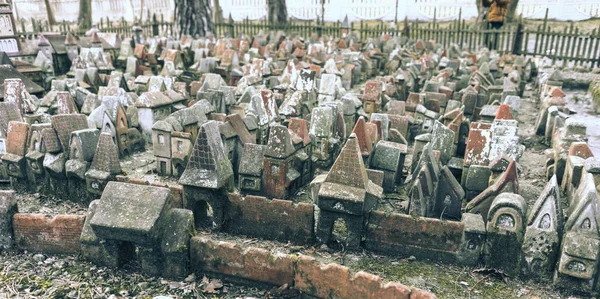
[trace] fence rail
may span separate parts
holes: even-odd
[[[591,67],[600,66],[600,27],[594,29],[588,34],[583,34],[572,23],[561,32],[548,26],[548,10],[543,22],[535,29],[526,29],[521,18],[516,24],[508,24],[499,29],[493,29],[479,26],[475,27],[461,18],[460,11],[458,18],[452,22],[438,23],[434,14],[433,22],[399,22],[391,25],[382,21],[378,23],[361,21],[350,23],[351,31],[359,35],[362,40],[369,38],[377,38],[385,34],[392,36],[405,36],[417,40],[433,40],[444,47],[449,47],[453,43],[471,51],[476,50],[483,46],[492,48],[502,53],[510,53],[537,56],[546,56],[554,62],[584,64]],[[284,25],[273,25],[264,20],[254,21],[247,19],[235,23],[231,18],[226,22],[214,24],[215,35],[219,37],[236,37],[242,34],[253,36],[261,32],[267,33],[274,30],[281,30],[288,33],[296,33],[307,38],[312,35],[338,37],[342,29],[341,22],[329,22],[324,24],[317,19],[306,21],[291,20]],[[79,30],[75,24],[64,22],[55,26],[31,19],[32,31],[26,32],[24,22],[21,23],[19,35],[31,39],[37,38],[40,32],[59,32],[63,34],[70,32],[81,37],[86,34],[86,30]],[[139,25],[146,36],[155,36],[160,34],[177,35],[177,31],[173,23],[165,21],[162,16],[154,15]],[[98,23],[98,29],[103,32],[115,33],[124,37],[133,35],[132,25],[123,19],[116,21],[111,20],[107,17]]]

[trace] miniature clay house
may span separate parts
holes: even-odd
[[[317,240],[322,243],[326,243],[330,241],[335,220],[339,218],[344,219],[347,227],[347,249],[358,249],[363,233],[363,229],[368,213],[375,208],[383,193],[382,189],[369,180],[361,155],[356,135],[351,134],[332,167],[320,187],[316,203],[320,210],[316,231]]]
[[[132,260],[140,260],[142,267],[142,271],[149,275],[159,275],[171,278],[181,278],[187,276],[189,269],[189,240],[194,235],[192,211],[172,208],[173,197],[169,189],[165,188],[115,182],[110,182],[106,186],[100,199],[91,202],[80,239],[82,253],[83,257],[99,265],[117,268]]]
[[[282,199],[287,199],[294,194],[298,187],[298,180],[301,174],[294,168],[294,155],[296,150],[292,142],[292,136],[288,128],[281,125],[273,125],[270,130],[269,140],[264,154],[263,177],[262,182],[263,186],[262,190],[264,195],[268,197]]]
[[[224,207],[227,200],[227,192],[231,190],[233,186],[233,172],[231,162],[227,158],[220,134],[217,121],[208,121],[201,126],[193,149],[188,161],[188,164],[179,181],[183,186],[186,199],[186,208],[192,210],[194,214],[196,226],[201,226],[210,225],[218,227],[223,224],[224,211]]]
[[[104,188],[109,181],[114,180],[114,177],[122,172],[119,159],[118,147],[113,141],[112,136],[108,133],[101,133],[98,140],[98,144],[90,167],[85,175],[88,192],[95,194],[102,194]]]

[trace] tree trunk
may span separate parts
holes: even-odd
[[[505,18],[505,23],[511,23],[514,21],[517,7],[519,1],[517,0],[511,0],[508,6],[507,14]]]
[[[140,12],[139,19],[138,21],[140,25],[142,24],[143,16],[143,12],[145,5],[144,0],[140,0]],[[134,19],[135,21],[135,16]]]
[[[276,25],[282,25],[286,24],[287,20],[287,8],[285,0],[267,0],[268,10],[268,19],[269,23]]]
[[[56,21],[52,8],[50,4],[50,0],[44,0],[44,1],[46,8],[48,21],[49,25],[56,25]]]
[[[179,33],[180,36],[184,35],[199,36],[206,36],[208,32],[213,32],[212,13],[210,5],[210,0],[175,0],[175,18]]]
[[[83,30],[90,29],[92,26],[92,13],[91,0],[79,0],[79,8],[78,23],[79,29],[85,29]]]
[[[474,24],[474,28],[479,28],[483,29],[484,24],[485,24],[484,20],[484,16],[487,8],[483,7],[481,0],[475,0],[476,5],[477,9],[478,15]]]
[[[220,24],[224,23],[223,14],[223,12],[219,2],[219,0],[214,0],[214,15],[213,24]]]

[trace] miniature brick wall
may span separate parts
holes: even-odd
[[[365,244],[367,249],[389,254],[412,255],[420,257],[451,262],[455,260],[455,254],[459,249],[463,233],[464,227],[461,222],[449,221],[442,221],[434,218],[414,217],[409,215],[393,213],[387,213],[380,211],[374,211],[370,213]]]
[[[253,236],[268,239],[273,239],[287,241],[293,241],[301,243],[310,243],[313,239],[314,215],[314,208],[312,204],[306,203],[299,203],[295,205],[290,201],[277,199],[269,200],[265,197],[248,195],[244,198],[238,194],[230,193],[228,197],[229,199],[229,206],[227,212],[227,221],[225,226],[225,230],[237,234]]]
[[[265,249],[253,248],[243,248],[235,243],[229,242],[214,241],[205,237],[192,237],[190,250],[192,270],[198,274],[209,272],[279,286],[285,284],[295,288],[308,295],[320,298],[397,298],[401,299],[418,298],[437,298],[433,294],[416,288],[412,288],[395,282],[383,283],[383,278],[362,271],[351,275],[349,268],[336,264],[323,264],[308,256],[300,255],[274,254]]]
[[[17,246],[22,249],[39,252],[59,254],[66,253],[78,253],[80,250],[80,244],[79,240],[85,219],[85,215],[58,215],[51,219],[42,214],[30,214],[16,213],[13,218],[14,235]]]

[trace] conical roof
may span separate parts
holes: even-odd
[[[106,172],[112,175],[121,174],[121,168],[119,160],[119,154],[117,145],[113,142],[112,135],[106,132],[101,133],[99,138],[98,143],[90,169],[91,170],[96,170]]]
[[[68,32],[66,36],[64,44],[67,45],[77,45],[77,42],[74,36],[69,32]]]
[[[342,23],[341,28],[345,29],[349,29],[350,28],[349,19],[348,21],[348,17],[347,14],[344,18],[343,22]]]
[[[199,131],[197,139],[189,159],[187,167],[181,177],[179,182],[184,185],[189,185],[204,188],[218,189],[226,184],[228,180],[232,180],[233,172],[231,164],[225,153],[225,149],[220,136],[219,126],[216,121],[208,121],[202,125]]]
[[[38,47],[45,46],[50,46],[50,44],[48,40],[44,37],[45,36],[40,34],[38,42]]]
[[[91,43],[94,44],[101,44],[102,42],[99,37],[96,31],[94,31],[93,33],[92,31],[91,39]]]
[[[330,170],[324,182],[334,183],[364,189],[367,187],[369,181],[363,161],[356,135],[353,132],[350,136]]]

